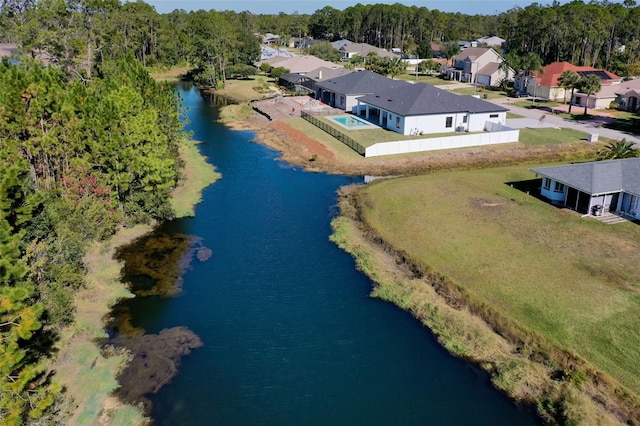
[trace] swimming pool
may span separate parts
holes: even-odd
[[[342,115],[340,116],[330,116],[326,118],[335,122],[341,126],[349,130],[353,130],[370,129],[376,128],[376,126],[368,122],[354,116],[350,115]]]

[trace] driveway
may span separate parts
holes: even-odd
[[[590,110],[590,114],[597,115],[601,118],[587,121],[574,121],[565,119],[543,110],[522,108],[511,104],[517,100],[510,98],[489,99],[488,101],[508,108],[511,112],[526,117],[523,119],[508,119],[507,124],[518,128],[527,127],[535,128],[538,127],[561,127],[574,129],[589,133],[595,133],[601,136],[615,140],[619,140],[624,138],[628,141],[633,142],[640,148],[640,138],[636,135],[630,134],[601,126],[613,119],[604,115],[599,111]],[[566,106],[559,106],[558,109],[566,108]],[[575,110],[575,106],[571,109]],[[581,106],[577,108],[583,109]],[[540,119],[544,116],[544,119]]]

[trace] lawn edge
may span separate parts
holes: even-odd
[[[474,303],[460,287],[435,271],[424,271],[413,262],[408,254],[397,250],[383,239],[362,217],[360,207],[363,201],[360,191],[362,187],[352,185],[339,190],[340,216],[332,222],[333,233],[330,239],[339,247],[353,256],[359,269],[375,282],[371,296],[388,301],[409,312],[431,331],[441,345],[453,355],[475,363],[491,374],[493,384],[519,403],[535,407],[543,421],[564,424],[570,423],[587,424],[636,424],[640,419],[640,409],[637,400],[625,388],[603,373],[598,371],[578,356],[554,347],[540,337],[517,326],[511,321],[498,315],[487,305]]]

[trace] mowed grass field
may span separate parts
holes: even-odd
[[[425,269],[440,273],[465,289],[474,303],[486,304],[523,327],[539,335],[555,346],[579,355],[591,365],[616,379],[636,395],[640,395],[640,248],[640,225],[629,223],[605,225],[592,218],[582,218],[575,212],[557,208],[511,186],[506,183],[536,178],[523,166],[460,172],[445,172],[423,176],[377,181],[363,188],[363,218],[389,243],[408,254],[410,259]]]

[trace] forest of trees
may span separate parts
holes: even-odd
[[[116,0],[4,0],[0,5],[0,42],[18,43],[22,54],[17,60],[0,62],[0,332],[0,424],[23,424],[35,420],[50,422],[62,390],[47,373],[47,355],[57,331],[74,321],[73,292],[84,285],[83,255],[89,241],[108,238],[118,226],[172,218],[169,197],[182,171],[177,147],[186,136],[182,126],[183,111],[172,87],[150,79],[148,68],[189,64],[195,81],[214,87],[235,76],[244,76],[261,54],[256,33],[273,32],[286,37],[345,38],[386,48],[399,47],[406,52],[428,49],[429,44],[496,34],[508,40],[511,57],[537,54],[546,63],[559,60],[608,68],[623,75],[640,59],[640,8],[631,0],[623,4],[604,2],[533,5],[492,16],[474,16],[400,5],[357,5],[341,11],[327,6],[310,15],[291,14],[255,15],[249,12],[177,11],[160,15],[146,2],[120,3]]]
[[[467,15],[460,13],[444,13],[437,10],[399,4],[360,4],[340,10],[327,6],[310,15],[266,15],[251,17],[255,30],[264,32],[268,31],[288,37],[304,36],[332,40],[343,38],[356,42],[362,42],[386,49],[397,47],[408,53],[430,50],[429,46],[433,42],[441,45],[451,41],[476,39],[483,36],[497,35],[507,40],[509,51],[522,56],[532,53],[539,55],[545,65],[555,61],[568,61],[578,65],[587,65],[605,68],[627,76],[627,66],[640,61],[640,8],[634,0],[625,0],[622,4],[605,1],[577,1],[561,4],[556,1],[546,5],[534,2],[525,8],[514,8],[506,12],[495,15]]]

